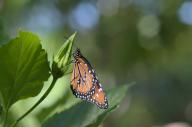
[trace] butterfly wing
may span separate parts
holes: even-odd
[[[89,96],[94,94],[95,84],[94,86],[95,77],[93,71],[92,73],[92,68],[89,64],[86,59],[82,57],[83,58],[79,58],[75,60],[77,61],[75,62],[72,74],[71,81],[71,88],[73,92],[73,94],[77,97],[82,98],[80,99],[85,99],[89,97]]]
[[[86,100],[97,105],[99,108],[106,109],[108,108],[108,101],[105,93],[100,83],[98,82],[100,81],[97,81],[95,89],[95,93]]]
[[[87,60],[87,59],[82,56],[79,49],[78,48],[74,54],[75,62],[73,69],[72,75],[71,78],[71,88],[73,92],[73,94],[77,97],[92,103],[96,104],[99,108],[106,109],[108,108],[108,101],[105,93],[99,81],[96,76],[96,74],[91,65]]]

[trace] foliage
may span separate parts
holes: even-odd
[[[0,74],[0,84],[1,102],[4,110],[8,110],[11,106],[13,104],[17,101],[21,99],[22,99],[35,96],[40,92],[43,86],[43,82],[48,79],[49,75],[49,67],[48,65],[46,52],[42,49],[40,42],[40,41],[37,36],[30,33],[24,32],[20,32],[19,37],[16,38],[12,40],[7,44],[2,46],[0,49],[0,60],[1,58],[0,65],[1,69]]]
[[[74,127],[96,127],[100,125],[107,115],[116,109],[119,105],[125,95],[128,88],[127,84],[126,86],[116,87],[110,90],[108,90],[107,95],[108,93],[109,103],[110,107],[106,110],[102,110],[98,108],[94,105],[84,102],[78,103],[78,104],[73,106],[67,110],[63,111],[65,112],[58,113],[55,115],[49,120],[44,123],[43,127],[50,127],[54,126],[61,127],[67,126]]]
[[[126,97],[127,100],[123,102],[120,108],[108,117],[103,123],[103,127],[117,127],[133,127],[166,126],[172,122],[187,122],[192,123],[192,85],[192,58],[191,60],[192,52],[192,20],[191,16],[192,12],[192,1],[188,0],[98,0],[94,1],[80,0],[39,0],[0,0],[0,44],[6,43],[8,39],[14,37],[18,29],[36,32],[42,40],[41,43],[43,47],[48,53],[48,58],[51,65],[53,56],[63,43],[63,40],[70,36],[73,31],[78,31],[77,38],[77,43],[73,47],[78,46],[94,67],[98,73],[98,77],[103,84],[106,90],[110,88],[131,82],[136,82],[136,84]],[[44,121],[51,119],[56,112],[60,113],[71,108],[78,103],[80,99],[76,99],[71,93],[69,86],[69,75],[66,75],[58,80],[54,88],[42,103],[19,124],[23,126],[35,127]],[[24,100],[14,104],[11,109],[9,116],[16,119],[32,106],[34,101],[38,100],[51,83],[52,77],[45,84],[41,92],[37,97]],[[131,96],[131,103],[129,100]]]
[[[27,32],[20,32],[18,37],[14,39],[13,39],[8,43],[0,47],[0,60],[1,58],[0,65],[1,69],[0,74],[0,102],[1,102],[5,117],[5,119],[7,119],[6,117],[7,113],[12,105],[16,102],[22,99],[35,96],[40,92],[43,87],[43,82],[48,79],[49,75],[49,69],[46,52],[42,48],[39,38],[35,35],[31,33]]]
[[[0,108],[0,113],[3,117],[2,123],[4,127],[17,126],[20,121],[30,113],[46,98],[53,88],[59,78],[66,74],[69,70],[69,64],[71,60],[72,48],[74,42],[75,34],[68,38],[55,56],[54,55],[53,61],[49,61],[52,63],[52,67],[53,68],[49,69],[49,62],[47,58],[47,54],[41,45],[40,41],[38,37],[32,33],[28,32],[20,32],[19,36],[7,43],[0,47],[0,70],[1,68],[0,77],[0,101],[2,106]],[[108,91],[109,103],[110,107],[106,110],[100,110],[94,105],[83,102],[77,103],[69,106],[67,110],[61,110],[59,115],[54,115],[57,111],[51,108],[52,114],[49,119],[48,118],[43,126],[52,126],[57,120],[56,124],[61,123],[60,126],[91,126],[96,126],[100,125],[107,115],[116,109],[119,105],[126,93],[128,86],[124,86],[117,88],[116,87]],[[40,99],[28,110],[13,123],[7,122],[9,115],[9,111],[12,105],[22,99],[36,96],[40,92],[43,87],[44,81],[46,81],[50,75],[50,70],[53,78],[52,83]],[[74,99],[68,98],[68,103],[73,103]],[[78,114],[82,116],[80,120]],[[65,121],[63,125],[63,121]],[[69,93],[72,94],[72,92]]]

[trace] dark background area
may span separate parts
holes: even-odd
[[[157,127],[161,126],[170,127],[188,127],[184,124],[190,124],[192,120],[192,0],[0,0],[0,43],[2,44],[6,42],[11,38],[17,35],[19,30],[31,31],[39,35],[42,41],[43,47],[47,50],[50,60],[55,52],[62,44],[66,38],[70,36],[73,32],[77,31],[77,36],[75,46],[80,48],[82,52],[91,63],[96,70],[105,90],[120,85],[135,83],[135,85],[130,88],[126,97],[118,109],[105,120],[102,126],[105,127],[112,126],[117,127]],[[39,124],[34,122],[35,114],[27,121],[31,121],[31,126]],[[54,103],[54,101],[48,100],[40,109]],[[15,108],[14,112],[20,114],[19,104]],[[30,105],[27,101],[21,102],[24,106]],[[63,92],[55,89],[55,93]],[[67,77],[65,80],[69,80]]]

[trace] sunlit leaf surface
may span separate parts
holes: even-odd
[[[108,97],[109,101],[109,108],[106,110],[100,109],[95,106],[95,105],[85,102],[80,103],[63,112],[56,114],[52,118],[48,120],[44,123],[43,127],[54,127],[52,126],[63,127],[67,126],[74,127],[86,127],[84,126],[94,127],[98,126],[103,121],[107,114],[116,109],[123,98],[125,96],[128,86],[124,85],[126,86],[119,86],[112,89],[107,92]]]
[[[2,102],[3,108],[8,109],[13,104],[17,101],[24,98],[35,96],[40,92],[43,86],[43,82],[48,79],[49,75],[49,69],[46,52],[42,49],[39,38],[35,35],[31,33],[25,32],[20,32],[19,36],[8,43],[0,47],[0,65],[1,69],[0,74],[0,101]]]

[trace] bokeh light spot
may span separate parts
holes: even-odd
[[[119,9],[119,0],[98,0],[97,3],[97,5],[102,14],[106,16],[111,16],[115,14],[117,14],[117,13]]]
[[[92,5],[94,4],[88,3],[82,3],[78,5],[74,10],[71,15],[70,20],[70,24],[73,29],[83,30],[84,29],[90,29],[97,25],[99,18],[99,12],[96,7],[96,6]]]
[[[192,25],[192,2],[186,1],[188,2],[184,2],[181,6],[178,13],[179,14],[179,18],[181,22],[186,23],[184,24]]]
[[[38,32],[44,35],[45,33],[50,32],[54,32],[52,31],[56,30],[61,27],[62,24],[63,26],[63,17],[59,11],[58,11],[56,7],[52,6],[37,6],[32,9],[32,11],[28,14],[30,15],[26,22],[25,27],[33,31]]]
[[[145,15],[147,16],[143,16],[140,20],[137,27],[139,32],[142,36],[148,37],[150,38],[156,36],[159,32],[160,23],[158,19],[155,15]]]

